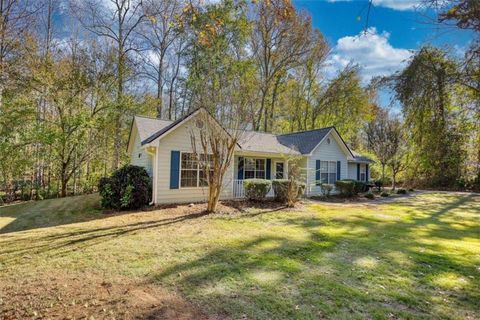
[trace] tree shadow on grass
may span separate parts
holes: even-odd
[[[84,195],[64,198],[35,201],[0,207],[0,234],[3,234],[33,229],[50,227],[99,219],[107,217],[100,207],[100,200],[97,194],[92,194],[88,195]]]
[[[89,228],[57,233],[36,237],[33,245],[31,237],[21,238],[14,238],[15,245],[9,246],[7,241],[3,241],[0,251],[0,262],[7,263],[23,259],[25,254],[32,255],[42,254],[57,251],[57,255],[66,255],[70,252],[79,250],[99,244],[105,241],[124,236],[139,231],[163,227],[187,221],[205,216],[207,213],[203,211],[169,218],[144,221],[117,226],[117,225],[98,228]],[[50,254],[51,258],[56,254]]]
[[[146,212],[154,210],[158,210],[162,212],[179,209],[179,211],[202,211],[205,206],[204,203],[197,204],[192,208],[187,208],[187,204],[171,204],[154,207],[147,207],[142,210],[130,211],[113,211],[110,213],[101,208],[98,194],[76,196],[56,199],[50,199],[39,201],[32,201],[0,207],[0,234],[5,234],[29,230],[52,227],[103,219],[114,216]],[[269,200],[262,202],[254,202],[246,201],[221,201],[222,206],[230,211],[253,216],[285,209],[285,207],[277,202]]]
[[[175,265],[154,275],[151,281],[176,287],[190,299],[209,307],[212,312],[220,312],[238,317],[244,314],[248,318],[372,318],[477,318],[480,314],[480,278],[478,272],[479,258],[472,254],[468,257],[448,250],[441,244],[422,242],[431,238],[452,241],[471,237],[478,238],[480,209],[475,205],[478,199],[474,195],[451,199],[447,204],[426,203],[413,208],[422,212],[405,219],[386,221],[356,212],[348,219],[336,222],[333,226],[322,219],[310,217],[282,217],[284,224],[302,229],[309,236],[302,240],[282,234],[258,237],[216,248],[197,259]],[[477,223],[460,230],[452,229],[452,222],[444,221],[444,216],[466,207],[474,213]],[[339,227],[343,232],[326,232],[323,228]]]

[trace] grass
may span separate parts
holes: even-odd
[[[206,216],[194,208],[187,212],[187,207],[111,215],[101,213],[96,195],[35,202],[0,208],[0,280],[33,279],[43,274],[64,271],[83,275],[94,274],[110,277],[120,276],[165,288],[200,306],[208,314],[232,318],[316,319],[320,318],[347,319],[480,319],[480,195],[429,193],[388,203],[365,205],[326,205],[311,201],[295,211],[253,209],[242,212]]]

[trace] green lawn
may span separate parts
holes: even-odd
[[[390,203],[364,205],[330,205],[308,202],[301,208],[292,211],[261,209],[206,216],[196,208],[181,207],[151,211],[110,215],[101,214],[96,195],[28,203],[0,208],[0,281],[34,281],[36,277],[63,272],[88,276],[119,277],[163,288],[180,296],[202,309],[206,314],[236,319],[316,319],[321,318],[344,319],[480,319],[480,195],[458,194],[423,194]]]

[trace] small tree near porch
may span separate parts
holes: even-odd
[[[200,109],[198,114],[193,120],[194,124],[191,126],[190,133],[192,148],[201,168],[206,181],[208,184],[208,197],[207,212],[212,213],[216,211],[221,194],[225,175],[228,169],[232,164],[235,150],[238,145],[239,137],[241,130],[226,130],[205,109]]]

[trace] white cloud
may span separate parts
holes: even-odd
[[[374,0],[373,3],[374,5],[393,9],[398,10],[412,10],[419,6],[422,2],[418,0]]]
[[[421,0],[373,0],[373,5],[376,6],[388,8],[396,10],[402,10],[400,11],[409,10],[413,10],[421,4]],[[354,0],[352,0],[326,0],[329,2],[350,2]]]
[[[355,36],[347,36],[339,39],[333,50],[331,57],[327,60],[328,70],[331,73],[343,68],[351,62],[358,64],[362,69],[362,76],[364,81],[368,82],[372,77],[389,75],[403,67],[412,54],[411,50],[400,48],[395,48],[388,42],[390,34],[387,32],[378,33],[374,27],[368,29],[366,33],[363,32]]]

